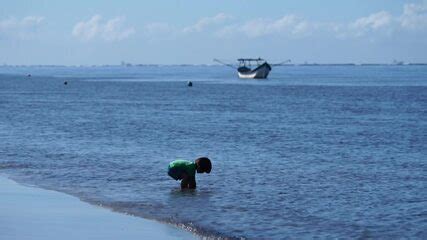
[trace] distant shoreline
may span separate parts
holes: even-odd
[[[197,66],[204,67],[208,67],[223,66],[219,64],[138,64],[116,65],[57,65],[44,64],[36,65],[14,65],[4,64],[0,66],[0,68],[5,67],[49,67],[53,68],[58,67],[58,68],[63,67],[79,68],[102,67],[111,67],[124,68],[131,67],[129,68],[136,67],[168,67],[172,66],[179,67],[192,67]],[[392,64],[382,63],[297,63],[293,64],[286,64],[282,65],[283,67],[292,66],[427,66],[427,63],[412,63],[396,64],[390,63]]]

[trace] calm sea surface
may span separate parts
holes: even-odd
[[[232,69],[216,66],[106,67],[4,67],[0,69],[0,172],[22,182],[70,193],[95,204],[101,204],[118,211],[177,224],[205,235],[223,237],[240,237],[260,239],[305,238],[404,238],[427,239],[427,66],[299,66],[274,68],[268,80],[239,80]],[[177,158],[192,160],[205,155],[213,161],[212,173],[197,175],[198,190],[181,192],[178,183],[166,174],[168,163]],[[187,80],[193,81],[193,87],[186,87]]]

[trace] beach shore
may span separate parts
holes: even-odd
[[[60,239],[64,240],[73,239],[100,239],[104,240],[115,239],[197,239],[198,237],[181,229],[154,221],[114,212],[104,208],[88,204],[79,200],[78,198],[59,192],[21,185],[3,176],[0,176],[0,239],[18,240],[33,239]]]

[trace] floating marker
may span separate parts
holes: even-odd
[[[187,84],[187,86],[192,87],[193,83],[190,81],[188,81]]]

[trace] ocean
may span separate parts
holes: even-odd
[[[57,67],[51,66],[16,67],[0,65],[0,172],[20,182],[75,195],[85,201],[125,213],[173,224],[204,236],[224,238],[275,239],[302,238],[427,239],[427,66],[297,66],[275,67],[267,80],[240,80],[232,69],[222,66]],[[167,175],[168,163],[178,158],[192,160],[202,156],[208,156],[213,162],[212,173],[196,175],[198,188],[194,191],[181,191],[178,183]],[[187,87],[187,81],[193,81],[193,87]]]

